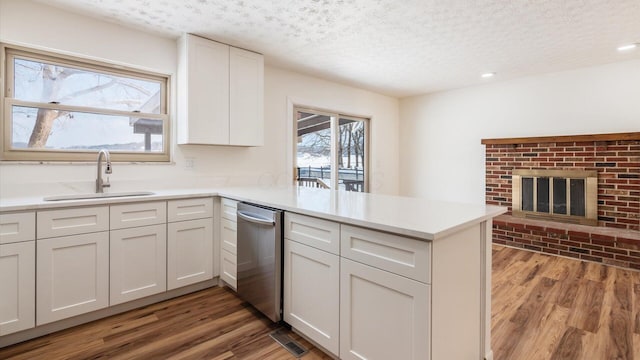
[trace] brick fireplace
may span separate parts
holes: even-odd
[[[510,212],[495,219],[493,223],[493,239],[495,243],[551,254],[570,257],[640,270],[640,132],[612,134],[517,138],[483,139],[482,144],[486,145],[486,203],[508,207]],[[531,217],[524,217],[516,210],[518,217],[513,216],[513,178],[520,179],[520,174],[530,172],[551,173],[566,170],[581,172],[597,172],[597,221],[592,221],[592,225],[575,224]],[[515,200],[523,195],[518,193]],[[517,185],[515,191],[520,191]]]

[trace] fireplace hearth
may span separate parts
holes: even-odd
[[[630,268],[640,269],[640,132],[629,133],[519,138],[483,139],[482,144],[486,145],[486,203],[509,207],[508,213],[495,219],[493,225],[493,242],[535,251]]]

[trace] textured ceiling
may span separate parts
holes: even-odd
[[[640,41],[640,0],[234,0],[41,0],[39,2],[170,37],[176,37],[185,31],[263,53],[268,64],[291,69],[399,97],[463,87],[482,83],[587,66],[640,58],[640,49],[625,53],[616,52],[616,46]],[[490,80],[480,78],[480,73],[496,72],[497,76]]]

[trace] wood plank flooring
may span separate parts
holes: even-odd
[[[640,272],[520,250],[496,245],[493,249],[492,320],[492,344],[495,360],[510,359],[534,360],[545,359],[581,359],[588,360],[613,359],[640,360]]]
[[[561,258],[500,246],[493,246],[492,344],[495,360],[583,359],[588,360],[613,359],[640,360],[640,276],[639,272]],[[239,299],[228,289],[216,287],[97,321],[6,348],[0,349],[0,359],[295,359],[287,352],[267,335],[277,327]],[[312,351],[303,358],[309,360],[330,358],[293,333],[292,336]]]
[[[236,359],[296,359],[290,353],[270,338],[269,334],[278,327],[226,288],[215,287],[181,297],[82,325],[12,346],[0,349],[0,359],[30,360],[41,359],[51,360],[58,359],[173,359],[213,359],[217,360]],[[311,351],[303,358],[311,360],[330,358],[292,332],[291,336]]]

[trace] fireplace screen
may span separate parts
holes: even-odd
[[[512,212],[515,216],[555,220],[564,222],[597,225],[597,171],[557,170],[513,170],[512,179]]]

